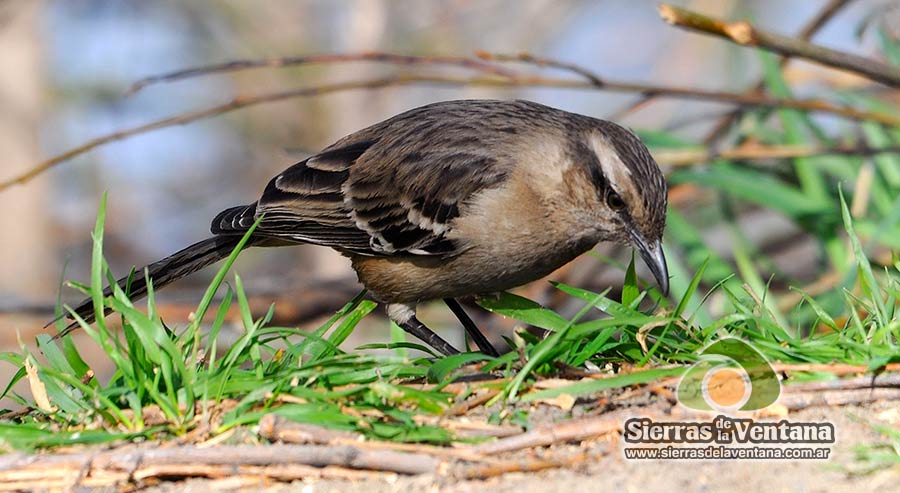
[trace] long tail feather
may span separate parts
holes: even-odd
[[[159,289],[173,282],[227,257],[238,244],[241,236],[216,236],[206,239],[181,250],[163,259],[153,263],[137,271],[130,286],[129,296],[133,300],[141,299],[147,295],[147,282],[144,274],[145,268],[153,284],[154,290]],[[92,299],[88,298],[79,303],[73,310],[77,315],[89,323],[93,322],[96,317]],[[79,326],[78,322],[73,322],[53,338],[57,339],[67,334]],[[118,286],[124,289],[129,278],[125,277],[117,281]],[[112,295],[112,287],[107,287],[104,291],[104,296]],[[49,326],[64,317],[60,316],[46,325]],[[250,238],[247,246],[254,244],[254,239]],[[71,314],[65,314],[68,318],[72,319]]]

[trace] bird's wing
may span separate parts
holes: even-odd
[[[257,230],[260,235],[283,240],[316,244],[365,255],[434,255],[451,256],[463,250],[465,245],[448,237],[454,220],[476,192],[498,185],[508,174],[507,159],[500,160],[471,121],[464,119],[430,118],[426,115],[398,121],[404,114],[345,138],[320,153],[292,166],[271,180],[257,204],[225,210],[213,222],[213,233],[235,233],[250,226],[259,215],[265,215]]]

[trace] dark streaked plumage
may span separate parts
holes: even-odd
[[[390,315],[420,338],[428,329],[415,327],[414,305],[421,301],[508,289],[548,274],[601,241],[630,241],[638,247],[665,290],[668,282],[659,243],[665,223],[666,182],[648,150],[633,133],[615,124],[526,101],[467,100],[442,102],[416,108],[342,138],[318,154],[294,165],[271,180],[257,203],[225,209],[212,222],[213,237],[153,265],[150,274],[158,287],[222,258],[258,217],[263,216],[251,243],[266,246],[306,242],[334,248],[350,257],[360,279],[378,300],[391,304]],[[92,307],[88,301],[75,310],[90,320]]]

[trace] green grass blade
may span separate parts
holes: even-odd
[[[840,200],[842,217],[845,229],[851,242],[852,248],[861,277],[861,284],[865,292],[870,296],[876,311],[875,315],[878,322],[881,326],[885,326],[888,322],[886,309],[879,284],[876,280],[867,256],[864,251],[853,227],[853,222],[845,200],[842,193],[840,193]]]
[[[542,399],[550,399],[565,394],[577,397],[591,394],[604,390],[646,383],[668,377],[684,374],[685,368],[678,367],[676,368],[659,368],[618,375],[600,379],[575,383],[571,385],[550,389],[542,390],[527,394],[522,397],[522,402],[531,402]]]
[[[495,297],[491,296],[478,299],[478,305],[492,312],[509,317],[540,328],[556,331],[560,331],[567,327],[569,323],[566,319],[534,302],[520,296],[504,292]]]

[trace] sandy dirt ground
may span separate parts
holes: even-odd
[[[570,467],[531,473],[511,473],[485,480],[463,481],[437,475],[403,476],[388,474],[364,480],[316,480],[281,483],[238,477],[209,480],[195,479],[162,483],[141,490],[154,493],[225,491],[263,491],[269,493],[299,491],[306,493],[321,492],[373,493],[392,492],[513,492],[518,493],[639,492],[648,493],[680,491],[693,492],[726,492],[806,493],[862,491],[900,491],[900,467],[886,467],[864,474],[858,472],[872,465],[856,460],[854,447],[878,443],[884,440],[861,420],[900,425],[900,411],[896,402],[878,402],[871,405],[808,409],[789,415],[790,421],[828,421],[835,425],[838,437],[829,461],[660,461],[636,461],[624,459],[619,440],[607,438],[583,444],[555,446],[537,453],[558,456],[573,456],[584,451],[593,458]]]

